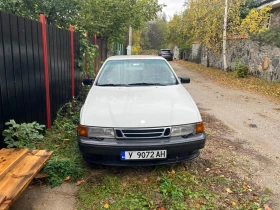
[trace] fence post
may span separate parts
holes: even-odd
[[[70,48],[71,54],[70,52],[71,58],[71,71],[72,79],[71,77],[72,87],[72,99],[74,99],[75,95],[75,78],[74,63],[74,35],[73,26],[70,26]]]
[[[47,123],[47,129],[51,129],[51,116],[50,99],[49,80],[48,60],[47,43],[47,38],[46,27],[45,18],[44,14],[40,14],[40,20],[42,27],[42,37],[43,53],[44,69],[45,85],[46,101],[46,105]]]
[[[95,55],[94,63],[94,67],[95,75],[96,77],[97,71],[97,55]],[[98,35],[94,34],[94,45],[97,45],[97,36]]]

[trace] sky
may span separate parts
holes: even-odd
[[[178,13],[182,12],[183,8],[183,7],[185,0],[159,0],[157,1],[161,4],[163,4],[167,5],[167,6],[163,8],[163,12],[165,12],[168,17],[168,19],[172,18],[173,16],[176,12]]]

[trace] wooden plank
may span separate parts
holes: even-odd
[[[11,205],[28,185],[36,175],[50,157],[52,154],[52,152],[41,150],[37,150],[33,151],[28,151],[19,163],[13,165],[13,166],[0,182],[0,194],[6,196],[6,200],[0,206],[0,210],[4,209],[8,209]]]
[[[8,210],[11,205],[11,200],[5,200],[1,206],[0,205],[0,210]]]
[[[5,176],[10,169],[20,161],[21,161],[23,157],[27,154],[29,150],[27,149],[5,149],[5,148],[0,150],[0,180]]]
[[[0,205],[5,201],[6,197],[7,196],[1,195],[0,196]]]

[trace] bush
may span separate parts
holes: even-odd
[[[280,47],[280,38],[279,40],[280,34],[280,26],[272,28],[270,30],[260,33],[256,35],[252,35],[252,40],[257,41],[258,41],[263,44],[267,44],[270,45]]]
[[[4,124],[9,126],[9,128],[5,130],[4,130],[2,134],[5,138],[4,137],[4,142],[6,143],[8,148],[16,147],[19,148],[27,148],[34,149],[36,148],[36,144],[44,138],[45,137],[41,134],[45,127],[44,125],[41,125],[36,122],[19,124],[16,123],[15,120],[11,120],[8,122]]]
[[[71,180],[76,180],[83,174],[82,165],[80,162],[75,163],[72,159],[68,158],[63,158],[55,156],[53,156],[47,163],[42,170],[44,172],[48,174],[48,183],[53,187],[55,187],[61,185],[66,177],[70,177]]]
[[[249,70],[248,66],[245,65],[241,63],[242,62],[238,59],[237,58],[234,62],[234,69],[237,74],[238,77],[243,78],[248,77],[249,71]]]

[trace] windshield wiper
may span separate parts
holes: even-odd
[[[97,84],[97,86],[117,86],[115,87],[120,86],[127,86],[129,85],[121,84]]]
[[[158,83],[132,83],[127,85],[131,86],[168,86],[166,84]]]

